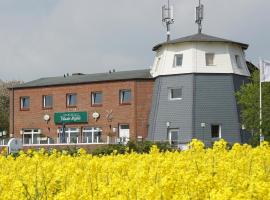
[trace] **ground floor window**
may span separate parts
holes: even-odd
[[[125,144],[127,144],[130,138],[130,131],[129,124],[120,124],[119,127],[119,139],[120,141],[118,142]]]
[[[179,141],[179,129],[170,129],[169,132],[169,143],[172,145],[178,145]]]
[[[64,131],[63,128],[59,128],[61,129],[58,129],[59,137],[59,143],[78,143],[79,140],[80,130],[79,128],[64,128]]]
[[[22,133],[23,144],[39,144],[40,142],[41,130],[39,129],[24,129],[23,128]]]
[[[214,124],[216,125],[211,125],[211,135],[212,139],[217,140],[215,139],[220,139],[221,137],[221,125],[220,125]]]
[[[82,136],[83,136],[82,139],[83,143],[97,143],[101,142],[101,132],[100,128],[94,127],[85,127],[84,129],[83,127]]]

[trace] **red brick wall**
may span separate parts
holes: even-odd
[[[55,112],[82,111],[87,111],[89,120],[87,124],[71,124],[66,127],[84,127],[88,126],[93,127],[99,127],[103,130],[102,134],[107,135],[110,131],[110,124],[112,129],[113,127],[118,128],[119,124],[126,123],[130,125],[130,135],[132,139],[135,139],[137,135],[147,136],[147,125],[152,95],[153,84],[153,80],[143,80],[139,81],[132,80],[128,81],[119,81],[74,85],[56,86],[35,88],[15,89],[14,92],[14,129],[13,131],[12,118],[12,94],[11,96],[10,131],[16,137],[20,137],[20,130],[24,128],[38,128],[42,130],[43,135],[54,138],[57,138],[57,129],[61,125],[55,125],[53,118]],[[119,89],[131,89],[132,93],[132,101],[130,105],[119,105]],[[90,95],[94,91],[103,91],[103,105],[99,107],[92,107]],[[77,108],[66,108],[66,93],[77,93]],[[53,95],[53,109],[42,109],[42,95]],[[30,111],[20,111],[20,96],[30,96]],[[108,122],[106,118],[107,111],[113,110],[113,118],[112,122]],[[92,112],[97,112],[100,114],[100,118],[96,122],[92,117]],[[46,114],[50,115],[51,119],[47,124],[42,117]]]

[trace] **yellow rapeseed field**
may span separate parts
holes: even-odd
[[[216,143],[212,149],[205,149],[203,143],[194,139],[189,150],[180,152],[159,152],[156,146],[152,147],[150,154],[140,154],[134,153],[119,155],[116,152],[109,156],[93,156],[84,152],[84,150],[79,150],[77,156],[72,156],[68,155],[64,152],[58,152],[55,150],[50,156],[43,150],[35,152],[20,153],[19,157],[5,156],[4,153],[0,156],[0,199],[6,200],[43,199],[93,200],[120,199],[147,199],[151,200],[160,199],[166,200],[181,199],[216,199],[220,200],[225,199],[270,199],[270,147],[267,142],[258,147],[254,148],[248,145],[243,145],[235,144],[230,151],[226,147],[226,143],[222,140]]]

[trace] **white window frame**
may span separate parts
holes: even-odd
[[[169,88],[168,97],[170,101],[182,100],[183,96],[182,98],[183,94],[183,88],[181,87],[177,88]],[[172,98],[172,90],[176,90],[177,89],[181,89],[181,97],[179,98]]]
[[[39,135],[39,137],[37,137],[38,144],[40,144],[41,133],[41,129],[22,129],[22,139],[23,145],[30,145],[35,143],[33,143],[34,139],[34,135]],[[30,143],[25,143],[24,135],[31,135],[31,138]]]
[[[184,66],[183,65],[183,54],[175,54],[174,57],[174,61],[173,68],[176,68]],[[180,56],[182,57],[182,60],[181,65],[176,65],[177,63],[177,57]]]
[[[26,110],[30,109],[30,98],[29,96],[24,96],[20,97],[20,106],[21,110]],[[23,106],[24,102],[23,104],[23,99],[28,99],[29,103],[28,101],[29,105],[28,107],[25,107]]]
[[[101,105],[103,102],[103,95],[102,91],[94,91],[96,92],[92,92],[91,95],[91,100],[92,100],[91,104],[94,105]],[[94,95],[98,93],[101,94],[101,102],[100,103],[96,103],[95,100]]]
[[[53,96],[51,95],[43,95],[43,108],[52,108],[53,106]],[[52,100],[52,105],[50,106],[46,106],[46,98],[47,96],[51,96]]]
[[[84,137],[85,133],[91,133],[92,135],[92,137],[91,142],[88,138],[87,136],[87,140],[86,143],[89,144],[96,144],[100,143],[100,140],[98,136],[96,140],[98,142],[94,142],[95,133],[100,133],[103,131],[98,127],[84,127],[82,130],[82,135],[83,139],[82,137],[83,140],[85,136]],[[83,143],[85,143],[84,141]]]
[[[176,131],[177,132],[177,136],[178,140],[177,141],[177,146],[179,144],[180,130],[176,128],[174,129],[169,129],[169,134],[168,132],[169,136],[168,137],[170,145],[172,145],[172,132],[174,131],[175,132]]]
[[[209,52],[207,53],[205,53],[205,62],[206,66],[215,66],[215,53]],[[209,55],[213,55],[213,64],[208,64],[207,61],[207,56]]]
[[[131,104],[132,100],[132,93],[131,89],[121,89],[120,92],[120,104]],[[130,100],[126,102],[123,102],[123,92],[127,92],[128,90],[130,93]]]
[[[242,63],[240,57],[240,55],[235,55],[234,58],[235,56],[235,60],[237,68],[241,69],[242,67]]]
[[[211,124],[211,139],[213,140],[217,140],[222,138],[222,128],[221,124]],[[219,136],[217,137],[212,137],[212,126],[219,126]]]
[[[78,136],[76,140],[76,143],[79,143],[80,129],[81,128],[73,127],[69,127],[67,128],[66,126],[65,130],[65,134],[69,135],[68,136],[68,137],[64,139],[66,139],[66,143],[69,144],[71,143],[70,138],[70,134],[73,133],[78,133]],[[57,133],[58,131],[59,136],[58,134],[59,143],[61,143],[60,138],[60,134],[62,134],[63,128],[58,128]],[[77,129],[75,130],[70,130],[72,129]]]
[[[76,107],[77,105],[77,93],[69,93],[67,94],[66,95],[66,101],[67,107]],[[75,105],[70,105],[70,96],[75,96]]]

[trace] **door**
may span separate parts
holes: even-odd
[[[176,146],[179,144],[179,129],[170,129],[169,132],[169,141],[171,145]]]
[[[120,124],[119,127],[119,134],[120,142],[124,144],[127,144],[129,140],[130,136],[130,133],[129,124]]]

